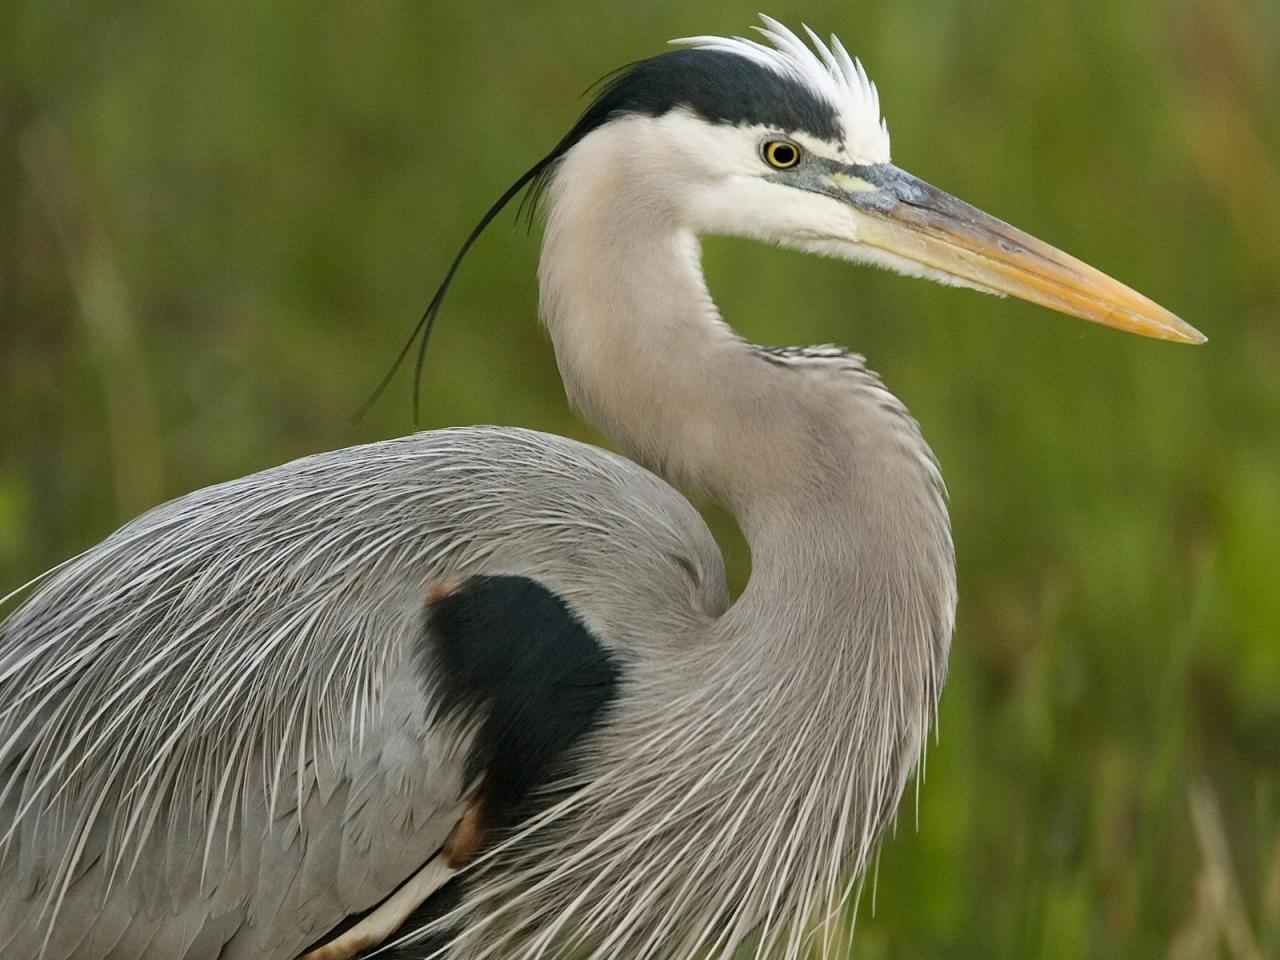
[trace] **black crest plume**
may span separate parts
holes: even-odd
[[[684,107],[708,122],[733,125],[766,124],[782,130],[803,130],[823,139],[838,139],[839,125],[834,108],[793,79],[781,75],[745,57],[723,51],[696,48],[671,51],[620,68],[592,86],[597,95],[572,128],[553,149],[512,183],[483,215],[460,247],[443,279],[391,367],[358,413],[357,421],[374,405],[417,344],[412,401],[415,428],[419,423],[422,372],[429,339],[447,291],[465,255],[497,215],[528,186],[532,189],[521,206],[532,220],[539,195],[558,161],[589,133],[613,119],[630,114],[658,117],[673,109]]]

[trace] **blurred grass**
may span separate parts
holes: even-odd
[[[1280,956],[1280,159],[1280,4],[1244,0],[864,3],[779,2],[769,13],[839,33],[879,81],[898,163],[1134,284],[1206,331],[1211,343],[1194,350],[1123,337],[1016,304],[730,241],[709,241],[706,267],[723,310],[745,334],[767,343],[842,341],[864,352],[918,416],[949,477],[961,580],[958,638],[916,826],[909,806],[879,865],[877,907],[858,918],[859,958],[1244,958]],[[473,4],[143,0],[106,5],[18,0],[0,9],[0,580],[5,589],[90,544],[151,503],[299,455],[409,430],[405,381],[358,426],[350,419],[386,367],[460,239],[489,200],[555,140],[582,106],[577,96],[594,78],[683,34],[745,30],[756,8],[721,2]],[[535,323],[537,239],[499,228],[479,246],[457,282],[428,362],[427,425],[499,421],[599,440],[566,410],[549,346]],[[748,558],[722,515],[713,514],[739,584]]]

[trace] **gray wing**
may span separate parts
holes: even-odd
[[[434,579],[473,573],[512,573],[536,578],[565,598],[604,643],[627,648],[630,656],[656,655],[695,620],[719,614],[726,602],[720,556],[698,514],[663,481],[623,459],[565,439],[519,430],[473,428],[433,432],[312,457],[189,495],[142,516],[56,572],[0,629],[0,955],[55,960],[291,958],[337,923],[379,901],[437,852],[463,810],[465,732],[446,728],[434,716],[431,684],[412,654],[421,641],[423,589]]]

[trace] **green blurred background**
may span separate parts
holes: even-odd
[[[1124,336],[1027,306],[727,240],[707,243],[707,272],[727,318],[761,343],[842,342],[864,353],[920,419],[949,479],[962,594],[952,668],[917,819],[909,801],[880,861],[875,912],[864,902],[854,956],[869,958],[1280,957],[1280,97],[1280,3],[1235,1],[774,2],[770,14],[839,33],[879,83],[898,164],[1071,251],[1151,295],[1209,334],[1209,345],[1193,349]],[[0,11],[0,594],[163,499],[301,455],[412,429],[404,376],[361,423],[351,418],[392,359],[460,240],[491,199],[568,129],[592,80],[687,33],[742,33],[754,19],[756,1],[384,3],[16,0]],[[536,242],[506,216],[476,248],[449,298],[428,364],[424,424],[512,423],[604,442],[567,411],[548,342],[536,323]],[[749,562],[730,523],[712,513],[738,586]]]

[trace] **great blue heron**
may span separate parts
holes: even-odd
[[[512,186],[480,224],[534,179],[545,185],[548,216],[540,270],[542,311],[570,399],[638,462],[555,436],[494,427],[442,430],[320,455],[191,494],[153,510],[57,569],[0,628],[0,955],[14,960],[345,957],[380,946],[384,957],[723,957],[753,937],[761,954],[795,957],[850,895],[923,750],[945,671],[956,603],[952,544],[940,472],[912,417],[857,356],[832,347],[771,349],[743,342],[719,316],[698,268],[700,234],[741,235],[1027,300],[1125,330],[1188,343],[1204,339],[1176,317],[1121,284],[893,167],[875,88],[839,42],[800,37],[765,17],[761,41],[699,37],[617,73],[560,143]],[[701,518],[667,481],[702,489],[734,513],[751,546],[752,578],[735,603],[727,598],[721,557]]]

